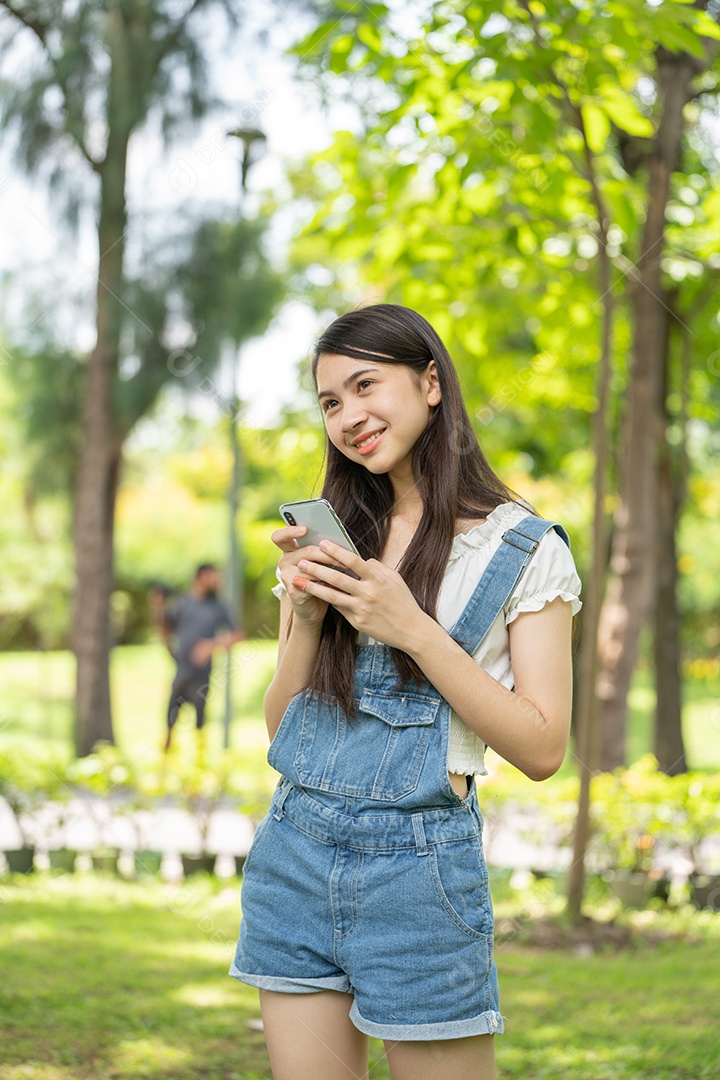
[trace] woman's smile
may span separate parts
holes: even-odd
[[[362,436],[358,439],[354,440],[352,444],[359,453],[363,455],[371,453],[378,445],[386,429],[384,427],[376,430],[367,436]]]

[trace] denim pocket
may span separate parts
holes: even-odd
[[[428,862],[435,894],[443,910],[454,924],[466,935],[475,940],[493,935],[493,914],[486,868],[480,836],[456,841],[434,844],[429,847]]]
[[[321,791],[390,802],[397,801],[410,793],[417,787],[440,702],[436,697],[366,690],[357,701],[357,721],[351,725],[335,702],[321,704],[308,702],[303,713],[294,766],[301,785]]]

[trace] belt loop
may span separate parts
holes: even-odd
[[[282,819],[284,803],[288,796],[293,785],[288,781],[286,777],[283,777],[278,787],[279,792],[273,799],[274,806],[273,815],[278,821]]]
[[[428,855],[428,849],[422,813],[414,813],[411,818],[417,849],[417,856]]]

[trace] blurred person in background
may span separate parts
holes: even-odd
[[[171,748],[172,732],[183,704],[187,704],[195,708],[199,749],[204,751],[204,738],[205,708],[210,686],[213,653],[220,649],[229,649],[246,635],[235,627],[234,620],[226,604],[218,598],[220,576],[217,567],[211,563],[204,563],[198,566],[190,592],[173,600],[168,589],[156,585],[151,587],[149,599],[153,623],[165,642],[177,666],[171,689],[167,713],[167,735],[163,749],[166,753]]]

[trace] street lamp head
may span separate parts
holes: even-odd
[[[226,134],[230,137],[240,138],[245,144],[251,144],[258,141],[266,141],[266,134],[258,128],[243,127],[228,130]]]
[[[261,129],[249,128],[241,128],[231,129],[226,132],[227,136],[240,139],[243,144],[243,152],[241,164],[241,185],[244,192],[246,189],[246,184],[247,176],[251,162],[252,149],[254,145],[266,142],[266,136]]]

